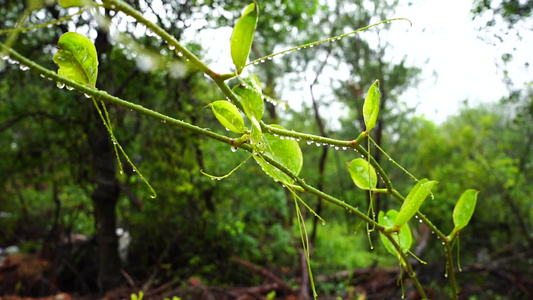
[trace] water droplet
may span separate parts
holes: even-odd
[[[273,135],[276,137],[279,135],[274,133]]]
[[[10,56],[6,55],[2,57],[2,60],[6,61],[7,59],[8,61],[9,57]]]
[[[421,220],[419,220],[419,223],[423,223],[423,221]]]
[[[306,141],[307,144],[310,145],[314,142],[311,141]]]
[[[342,147],[342,150],[347,150],[347,147]]]
[[[300,139],[298,138],[295,140],[298,142],[300,142]]]
[[[418,219],[418,216],[416,214],[415,217],[416,218]]]
[[[136,169],[133,169],[133,172],[136,172]]]
[[[214,180],[216,179],[212,177],[211,176],[211,180],[215,181]]]
[[[341,37],[338,37],[337,40],[341,40]]]
[[[445,245],[445,242],[442,242],[442,245]]]
[[[183,54],[182,52],[178,52],[177,54],[180,58],[181,56],[182,58]]]
[[[66,89],[70,91],[74,90],[74,88],[69,86],[66,86]]]
[[[325,224],[325,222],[322,222],[323,227]]]
[[[282,140],[284,140],[286,138],[283,136],[278,137]]]
[[[271,60],[273,59],[273,57],[269,57],[266,59]]]
[[[436,232],[432,231],[431,230],[431,234],[434,234]]]
[[[20,65],[20,67],[19,67],[21,71],[25,71],[29,70],[29,67],[24,65]]]
[[[337,146],[335,146],[335,150],[339,150],[339,147]]]
[[[448,276],[448,274],[443,275],[445,276],[446,279]]]
[[[321,146],[321,143],[316,142],[316,146],[318,147]]]
[[[260,63],[256,61],[257,62],[252,63],[255,65],[258,65]]]
[[[387,160],[392,161],[392,159],[390,158]]]
[[[297,48],[296,50],[298,51],[302,49],[303,48]]]
[[[226,128],[225,127],[226,131],[230,131],[230,129]]]
[[[87,98],[91,98],[91,95],[83,93],[85,94],[83,95]]]
[[[173,45],[169,45],[169,49],[172,51],[176,50],[175,49],[175,46]]]
[[[439,235],[438,237],[437,235],[437,239],[440,239]]]
[[[65,84],[60,82],[57,82],[57,86],[59,89],[63,89],[65,86]]]
[[[239,149],[235,147],[231,147],[231,151],[234,152],[235,152]]]
[[[373,250],[375,248],[372,246],[371,245],[370,250]]]
[[[264,58],[262,61],[261,59],[261,63],[265,63],[265,62]]]

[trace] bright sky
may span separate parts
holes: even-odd
[[[402,17],[410,19],[413,24],[412,28],[404,21],[392,22],[391,31],[380,37],[390,43],[385,60],[399,61],[406,56],[408,65],[422,68],[421,82],[417,87],[413,88],[399,98],[410,107],[417,107],[417,114],[439,123],[443,122],[447,116],[457,113],[460,103],[467,99],[470,104],[494,102],[507,95],[508,91],[502,80],[503,69],[496,64],[501,64],[501,55],[506,51],[511,51],[516,58],[509,67],[510,75],[517,86],[522,86],[525,81],[532,81],[531,72],[523,65],[530,58],[533,47],[533,34],[531,30],[523,30],[519,33],[524,36],[522,42],[517,42],[515,36],[504,37],[505,43],[496,42],[494,46],[479,38],[483,34],[476,29],[486,21],[482,20],[475,25],[470,14],[471,1],[461,0],[436,1],[432,0],[402,0],[391,18]],[[229,71],[229,67],[226,63],[229,57],[229,39],[231,35],[231,27],[212,31],[212,34],[202,34],[203,44],[210,48],[217,44],[216,54],[208,50],[208,57],[213,61],[209,64],[219,71]],[[291,107],[298,107],[300,102],[309,97],[308,90],[292,86],[292,90],[283,89],[283,96],[292,99],[299,98]],[[524,28],[533,28],[532,21]],[[370,40],[373,36],[370,32],[367,36]],[[340,69],[336,73],[342,73]]]
[[[418,113],[433,121],[442,122],[448,115],[456,113],[460,102],[468,98],[470,105],[482,102],[494,102],[509,93],[502,81],[502,69],[498,68],[496,64],[501,62],[500,58],[502,53],[501,47],[490,45],[478,38],[481,34],[476,29],[470,14],[471,1],[459,0],[438,1],[418,0],[410,6],[403,0],[401,6],[397,8],[396,15],[410,19],[413,23],[412,27],[393,25],[389,39],[394,49],[388,53],[393,53],[397,59],[406,54],[409,63],[422,68],[425,81],[421,83],[416,90],[412,90],[401,97],[411,106],[417,105]],[[525,74],[519,74],[515,72],[517,83],[523,83]],[[436,72],[436,76],[432,76],[432,72]]]

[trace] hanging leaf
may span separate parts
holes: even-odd
[[[232,34],[230,43],[232,60],[236,67],[238,74],[241,74],[249,55],[258,18],[258,5],[254,2],[245,8],[241,17],[236,24]]]
[[[424,201],[430,193],[432,188],[439,182],[435,181],[429,181],[426,179],[422,179],[415,185],[406,198],[401,207],[400,211],[397,216],[394,227],[395,229],[399,229],[411,219],[417,212]]]
[[[59,0],[59,4],[64,8],[75,7],[82,7],[88,4],[89,0]]]
[[[463,193],[455,206],[453,213],[453,220],[455,227],[453,232],[459,231],[467,226],[474,212],[477,200],[477,195],[479,191],[472,189],[468,189]]]
[[[262,133],[261,129],[260,122],[264,113],[264,104],[262,96],[262,90],[258,79],[255,75],[251,75],[246,78],[245,82],[234,87],[233,91],[237,96],[239,100],[239,104],[245,114],[251,120],[251,130],[250,139],[253,144],[255,144],[260,141]]]
[[[406,222],[401,228],[398,234],[393,234],[392,236],[395,241],[399,244],[401,249],[403,253],[407,253],[412,245],[412,237],[410,229]],[[389,210],[385,216],[384,211],[380,211],[378,215],[378,222],[382,225],[388,227],[394,226],[395,220],[398,214],[397,210]],[[388,252],[394,255],[399,257],[399,253],[388,238],[384,234],[380,232],[380,237],[384,245]]]
[[[376,188],[377,184],[377,175],[375,169],[365,160],[361,158],[357,158],[347,163],[347,167],[352,179],[356,186],[361,189],[368,190]]]
[[[363,115],[367,133],[374,128],[376,124],[378,116],[380,103],[380,87],[379,80],[375,80],[375,81],[370,87],[368,91],[363,107]]]
[[[80,84],[95,88],[98,69],[98,62],[97,53],[94,45],[91,40],[84,36],[74,32],[67,32],[61,36],[58,42],[59,51],[54,55],[53,60],[59,67],[58,74],[66,77]]]
[[[221,101],[216,101],[207,105],[206,108],[211,108],[215,116],[224,127],[233,132],[238,133],[244,133],[246,130],[243,119],[239,111],[236,106],[228,101],[220,100]]]
[[[261,141],[257,144],[256,155],[254,155],[254,159],[259,163],[267,174],[276,180],[288,184],[293,183],[293,179],[286,174],[266,162],[262,157],[267,156],[285,167],[296,175],[300,174],[303,164],[303,156],[300,148],[298,144],[295,140],[281,139],[269,134],[264,134],[261,139]],[[270,125],[273,127],[281,129],[285,129],[278,125]]]

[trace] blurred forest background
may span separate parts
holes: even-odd
[[[184,299],[198,299],[282,297],[293,296],[302,284],[303,255],[291,196],[256,166],[250,162],[228,179],[216,182],[200,174],[200,168],[212,174],[225,174],[248,156],[242,151],[232,152],[229,146],[190,134],[119,107],[108,106],[118,139],[159,195],[151,200],[150,191],[126,163],[125,174],[120,175],[111,141],[92,104],[81,94],[56,88],[55,83],[19,69],[17,65],[5,63],[0,71],[0,208],[0,295],[43,296],[65,291],[73,296],[107,294],[121,298],[141,288],[151,297],[180,296]],[[416,115],[413,108],[398,100],[403,91],[420,83],[420,69],[386,61],[387,42],[381,39],[376,48],[357,35],[303,51],[297,51],[251,69],[261,79],[266,96],[289,101],[266,105],[265,121],[303,132],[347,140],[354,139],[363,130],[361,110],[366,90],[376,78],[382,82],[382,108],[374,139],[399,163],[418,177],[441,181],[434,191],[436,199],[425,203],[421,210],[445,233],[452,229],[451,211],[461,193],[471,187],[481,191],[471,224],[461,233],[460,258],[463,272],[457,274],[462,299],[531,299],[533,295],[533,92],[530,82],[517,91],[509,82],[509,95],[497,103],[469,106],[466,98],[463,108],[440,125]],[[21,33],[13,46],[18,52],[55,71],[52,58],[59,36],[73,29],[94,39],[100,63],[97,87],[117,96],[211,130],[225,132],[205,105],[223,97],[214,84],[196,69],[189,69],[159,40],[145,33],[144,28],[119,14],[105,12],[137,44],[136,48],[112,38],[86,13],[60,25]],[[364,299],[392,299],[401,297],[397,260],[387,253],[374,233],[372,251],[361,222],[338,208],[304,194],[302,198],[328,222],[324,227],[306,211],[317,290],[321,297]],[[285,48],[348,32],[394,16],[396,1],[353,0],[349,1],[295,1],[263,1],[251,56],[252,60]],[[223,0],[128,0],[130,4],[145,13],[200,57],[222,45],[203,45],[198,42],[204,31],[232,27],[247,1]],[[357,153],[303,143],[304,167],[301,176],[307,182],[363,210],[367,207],[367,194],[354,187],[345,166]],[[416,241],[413,252],[428,263],[416,265],[418,276],[432,299],[448,299],[451,291],[445,274],[445,257],[439,240],[424,226],[411,223]],[[533,1],[473,1],[472,19],[489,13],[493,17],[481,31],[502,23],[510,30],[531,19]],[[0,0],[0,29],[12,28],[26,7],[25,1]],[[373,149],[399,192],[406,194],[415,182]],[[27,24],[39,24],[71,14],[77,9],[66,10],[55,4],[44,7],[30,16]],[[294,108],[284,92],[304,77],[310,97]],[[399,208],[398,203],[388,196],[378,196],[377,210]],[[349,68],[349,78],[331,78],[326,66]],[[164,60],[177,61],[174,68],[144,63],[156,54]],[[512,59],[512,53],[502,53],[502,81],[509,79],[505,62]],[[416,300],[416,291],[407,283],[405,296]],[[318,84],[330,87],[328,96],[315,92]],[[378,28],[385,32],[390,24]]]

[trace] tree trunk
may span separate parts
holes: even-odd
[[[116,159],[111,139],[97,112],[93,109],[93,125],[89,135],[93,160],[94,180],[96,187],[92,195],[94,207],[96,236],[98,247],[98,281],[100,292],[104,292],[116,286],[120,283],[121,279],[120,271],[121,265],[118,253],[118,238],[116,234],[116,206],[120,192],[120,189],[115,177],[116,169]],[[107,53],[108,57],[111,48],[105,32],[99,30],[95,45],[101,61],[102,54]],[[100,68],[99,84],[106,82],[101,88],[106,89],[110,79],[104,71]],[[99,103],[100,109],[102,109],[101,103]]]
[[[115,209],[118,199],[119,193],[119,189],[115,179],[115,154],[108,134],[99,117],[95,115],[95,119],[92,139],[93,166],[95,177],[96,188],[92,194],[92,198],[94,206],[96,237],[98,248],[98,280],[100,291],[104,292],[116,286],[120,281],[120,260],[118,254],[118,239],[116,233],[116,218]]]

